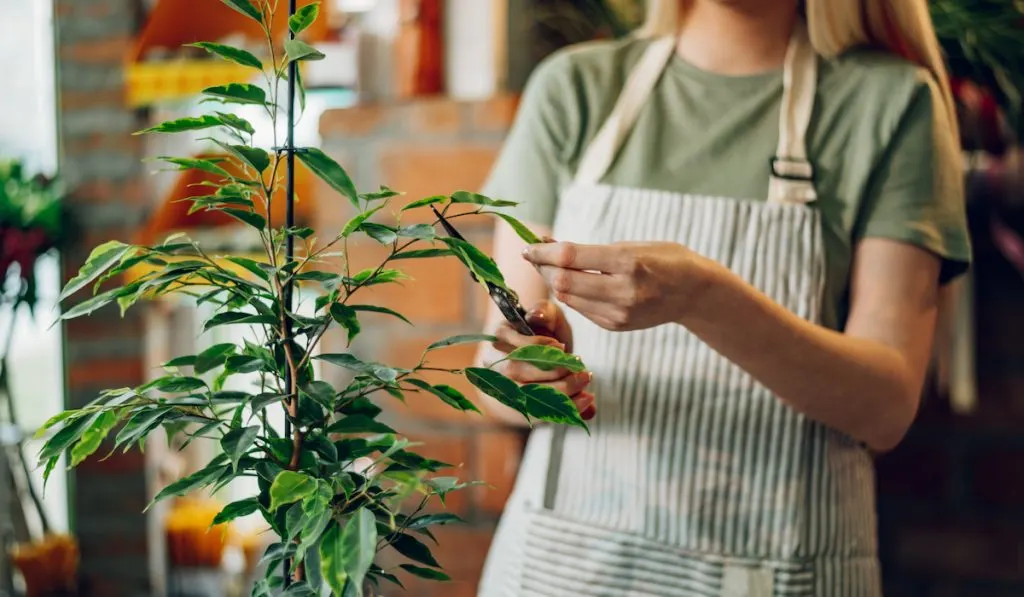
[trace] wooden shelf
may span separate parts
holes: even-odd
[[[218,41],[230,37],[242,37],[255,45],[265,43],[263,33],[258,24],[223,4],[214,0],[159,0],[148,16],[147,21],[128,54],[125,67],[127,101],[131,107],[141,107],[164,101],[180,100],[197,95],[207,87],[234,82],[244,82],[258,76],[254,70],[217,58],[169,60],[162,61],[146,60],[146,56],[155,49],[161,48],[173,52],[188,44],[203,41]],[[328,17],[324,15],[302,35],[309,42],[323,41],[328,33]],[[280,10],[275,16],[274,31],[283,32],[287,29],[287,10]],[[299,5],[311,4],[315,0],[300,0]]]

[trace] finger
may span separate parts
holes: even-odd
[[[574,295],[586,298],[595,299],[599,298],[609,302],[620,303],[625,302],[628,295],[628,287],[623,278],[616,275],[596,274],[576,270],[544,265],[537,268],[559,300],[568,295]]]
[[[561,384],[566,385],[566,378],[573,376],[570,371],[563,368],[545,371],[526,363],[514,361],[504,361],[495,366],[495,370],[516,382],[522,384],[540,383],[546,385]]]
[[[553,337],[557,338],[556,328],[557,330],[558,308],[552,301],[542,301],[534,305],[527,313],[526,318],[527,322],[536,333],[543,336]]]
[[[552,388],[570,397],[575,396],[579,394],[588,387],[592,380],[592,373],[588,372],[580,372],[582,373],[570,374],[556,381],[546,384]]]
[[[549,265],[569,269],[595,271],[614,273],[621,269],[621,260],[620,251],[613,247],[606,245],[586,245],[564,242],[529,245],[523,252],[523,257],[529,262],[535,265]]]
[[[494,334],[498,341],[494,343],[495,348],[506,353],[523,346],[538,344],[552,346],[564,350],[564,345],[554,338],[543,336],[526,336],[517,332],[507,321],[499,325]]]
[[[585,391],[578,394],[572,398],[574,404],[579,412],[584,416],[589,410],[591,413],[591,418],[596,410],[596,398],[594,394]],[[585,421],[587,418],[585,415],[584,417]]]
[[[629,321],[626,312],[622,309],[603,301],[584,298],[574,295],[559,297],[565,305],[605,329],[612,330],[621,330],[628,326]]]

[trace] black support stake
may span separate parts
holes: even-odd
[[[287,161],[285,242],[286,246],[286,264],[294,260],[294,238],[291,232],[294,226],[295,178],[295,156],[296,152],[294,134],[295,124],[296,84],[298,65],[297,61],[291,61],[288,66],[288,92],[286,157]],[[293,283],[290,276],[283,290],[283,306],[289,312],[293,310]],[[290,572],[292,559],[286,559],[283,564],[284,586],[289,587],[291,580]],[[285,314],[285,342],[289,344],[292,340],[292,319]],[[286,387],[290,393],[293,382],[290,367],[285,367]],[[291,438],[291,420],[286,415],[285,424],[285,438]],[[297,8],[297,0],[289,0],[289,17],[295,15]],[[289,39],[296,38],[289,25]]]

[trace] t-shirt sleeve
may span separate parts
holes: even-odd
[[[942,259],[941,283],[946,283],[966,271],[971,259],[971,252],[966,215],[963,158],[939,87],[931,76],[922,76],[915,86],[909,102],[873,175],[859,215],[854,241],[871,237],[880,237],[908,243],[928,250]]]
[[[578,109],[573,107],[575,95],[571,65],[568,55],[560,52],[549,57],[536,68],[527,83],[514,122],[482,191],[486,195],[520,203],[515,208],[506,208],[506,212],[530,224],[549,226],[553,224],[557,207],[559,191],[568,178],[568,165],[574,132],[579,130]]]

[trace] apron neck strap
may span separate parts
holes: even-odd
[[[652,91],[676,50],[677,40],[674,36],[657,39],[651,43],[639,62],[631,72],[612,112],[586,150],[576,173],[576,182],[584,184],[596,184],[604,177]]]
[[[801,19],[795,28],[786,55],[784,74],[784,86],[778,148],[771,161],[771,177],[768,193],[769,201],[784,203],[806,203],[816,199],[813,168],[808,159],[806,147],[806,136],[813,110],[817,85],[818,61],[810,42],[805,25]],[[652,91],[675,53],[679,38],[673,36],[661,38],[651,42],[641,59],[631,72],[611,113],[584,153],[573,181],[578,184],[596,184],[604,177],[633,126]]]

